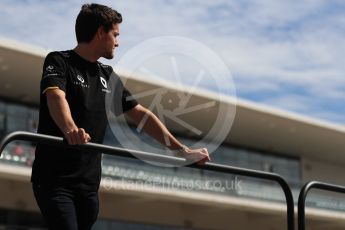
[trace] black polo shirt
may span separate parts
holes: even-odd
[[[119,101],[122,105],[116,107],[115,115],[119,115],[123,112],[127,111],[139,104],[134,100],[125,100],[132,95],[123,85],[120,79],[113,71],[112,67],[98,62],[93,63],[85,60],[72,50],[68,51],[56,52],[49,53],[44,62],[43,71],[40,88],[40,103],[38,133],[63,137],[63,133],[55,123],[50,115],[47,103],[47,99],[45,93],[47,89],[57,87],[66,93],[66,99],[69,105],[73,119],[77,126],[84,129],[91,137],[91,142],[102,143],[107,125],[107,121],[105,101],[105,97],[110,94],[116,97],[122,97]],[[36,148],[35,159],[33,164],[31,181],[38,184],[58,186],[64,186],[89,190],[98,190],[101,177],[101,153],[92,152],[38,143]],[[109,84],[114,81],[116,84]]]

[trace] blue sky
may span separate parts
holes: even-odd
[[[239,0],[118,0],[116,1],[94,1],[111,6],[123,14],[124,20],[121,26],[120,46],[113,64],[132,47],[149,38],[170,35],[187,37],[203,43],[213,50],[226,64],[232,74],[238,97],[304,115],[341,124],[345,124],[345,13],[345,0],[312,0],[290,1],[265,0],[259,1]],[[83,1],[74,0],[58,1],[18,0],[0,0],[0,36],[54,50],[64,50],[72,48],[76,45],[74,31],[75,18]]]

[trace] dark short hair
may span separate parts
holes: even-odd
[[[90,42],[95,35],[99,27],[102,26],[106,33],[112,28],[113,24],[120,23],[122,22],[122,18],[121,14],[111,8],[107,6],[93,3],[94,4],[86,4],[82,5],[81,9],[77,17],[75,27],[76,36],[78,43],[85,42]]]

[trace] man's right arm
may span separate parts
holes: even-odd
[[[47,98],[47,103],[50,114],[52,118],[59,128],[63,133],[69,144],[73,145],[78,144],[82,144],[87,143],[91,139],[89,134],[85,132],[84,128],[78,128],[74,122],[71,113],[69,105],[65,97],[65,92],[61,90],[57,87],[52,87],[44,92]]]

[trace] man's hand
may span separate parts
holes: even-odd
[[[75,144],[81,145],[79,144],[84,144],[91,140],[91,138],[89,134],[85,132],[86,131],[82,128],[76,128],[69,130],[64,133],[65,137],[67,140],[68,144],[73,145],[77,145]]]
[[[197,162],[198,165],[202,165],[211,160],[207,149],[206,148],[196,149],[192,149],[186,148],[182,150],[176,155],[186,158],[189,161],[193,162]]]

